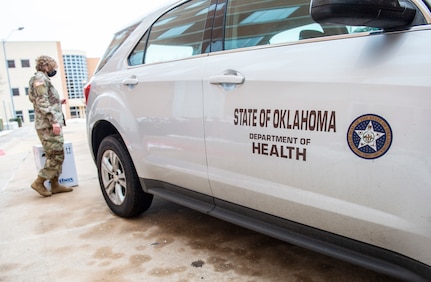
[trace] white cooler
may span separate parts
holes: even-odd
[[[63,163],[62,172],[59,177],[59,184],[69,187],[78,185],[78,180],[73,150],[72,143],[70,142],[64,142],[64,148],[65,158]],[[46,159],[44,151],[42,145],[33,145],[33,151],[35,160],[36,168],[38,171],[44,167]],[[44,184],[46,188],[50,188],[50,183],[48,179]]]

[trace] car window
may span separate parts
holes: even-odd
[[[289,1],[283,0],[230,0],[227,7],[224,49],[226,50],[261,45],[289,42],[305,39],[358,32],[372,31],[368,28],[337,25],[321,25],[315,22],[309,14],[310,0]]]
[[[202,0],[200,1],[190,1],[179,6],[171,10],[158,19],[152,26],[149,32],[144,35],[134,49],[128,59],[129,65],[134,65],[161,62],[180,59],[201,54],[202,52],[202,43],[209,6],[209,0]]]
[[[148,37],[148,33],[147,31],[135,47],[128,59],[128,62],[130,66],[132,66],[139,65],[144,63],[144,55],[147,41]]]
[[[128,37],[131,33],[135,30],[139,23],[136,23],[116,33],[111,41],[100,62],[95,72],[97,73],[109,60],[115,52]]]

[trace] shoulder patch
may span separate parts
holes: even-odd
[[[40,80],[34,82],[34,86],[36,86],[36,87],[44,84],[44,82],[42,81],[38,81]]]

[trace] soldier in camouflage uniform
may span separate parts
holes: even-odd
[[[35,128],[44,150],[46,158],[45,167],[40,170],[37,178],[30,186],[41,195],[46,197],[56,193],[69,192],[74,189],[63,186],[58,183],[58,178],[62,171],[62,167],[64,159],[64,141],[62,128],[65,124],[64,117],[62,111],[62,105],[66,100],[60,100],[60,96],[49,79],[56,74],[57,64],[51,57],[45,56],[41,56],[36,59],[36,72],[29,82],[29,100],[33,103],[35,116]],[[51,192],[44,185],[44,183],[48,178],[51,183]]]

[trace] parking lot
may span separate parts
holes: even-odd
[[[230,224],[178,205],[156,198],[148,212],[135,219],[122,219],[112,214],[104,202],[98,183],[96,168],[90,156],[86,137],[85,120],[70,120],[64,130],[65,140],[72,142],[79,184],[71,193],[59,194],[46,198],[40,196],[29,187],[37,174],[32,148],[39,141],[31,124],[0,136],[0,149],[4,153],[0,158],[0,281],[395,281],[390,278],[277,240]]]

